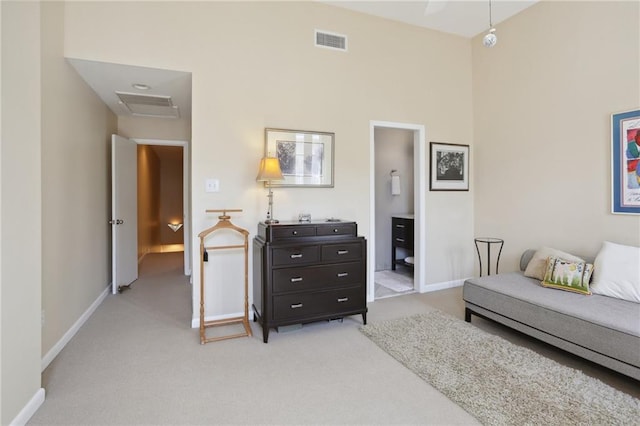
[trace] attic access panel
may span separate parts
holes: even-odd
[[[116,94],[124,106],[130,111],[132,115],[139,116],[143,116],[161,118],[179,118],[179,113],[178,107],[174,105],[170,96],[156,95],[144,95],[135,93],[117,92],[116,90]]]

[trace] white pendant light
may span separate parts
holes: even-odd
[[[489,23],[490,29],[488,33],[483,37],[483,45],[486,47],[490,47],[488,48],[495,46],[497,42],[497,37],[495,33],[496,31],[492,24],[492,15],[491,0],[489,0]]]
[[[495,34],[495,28],[491,28],[488,33],[484,36],[483,41],[484,46],[489,47],[494,47],[497,42],[497,37]]]

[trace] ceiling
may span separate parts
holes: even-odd
[[[134,105],[128,107],[121,102],[116,92],[130,94],[147,95],[137,107],[147,113],[168,113],[164,117],[174,116],[177,109],[178,118],[191,119],[191,73],[70,58],[66,58],[87,83],[117,116],[141,115],[132,113]],[[323,3],[359,12],[426,28],[470,38],[489,29],[489,0],[466,0],[392,1],[319,1]],[[492,24],[498,24],[534,4],[539,0],[492,0]],[[166,101],[161,97],[170,97],[173,107],[148,104],[155,100]],[[149,90],[141,90],[131,86],[139,82],[148,86]],[[144,99],[150,100],[145,106]]]
[[[191,73],[94,61],[71,58],[66,59],[109,108],[117,115],[124,116],[132,115],[165,118],[191,118]],[[128,107],[122,103],[116,92],[143,96],[152,101],[145,102],[145,98],[141,99],[142,104],[132,104]],[[177,107],[178,117],[174,116],[176,109],[150,104],[154,99],[163,99],[170,96],[172,105]],[[143,84],[148,86],[148,90],[142,90],[134,87],[133,84]]]
[[[489,0],[435,0],[419,1],[320,1],[323,3],[418,26],[470,38],[489,29]],[[539,0],[492,0],[491,5],[492,24],[497,24],[513,16],[536,3]]]

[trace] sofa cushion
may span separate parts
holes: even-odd
[[[640,248],[631,246],[622,245],[605,241],[594,262],[593,282],[591,288],[593,293],[635,302],[640,303]]]
[[[591,295],[589,284],[593,269],[593,265],[583,262],[569,262],[551,255],[548,259],[544,278],[540,283],[545,287],[553,288],[568,291],[570,291],[586,295]]]
[[[541,281],[544,279],[546,269],[546,265],[548,257],[551,256],[557,257],[564,260],[572,262],[584,262],[584,259],[556,249],[548,247],[543,247],[535,252],[532,259],[529,262],[524,272],[524,275],[531,278],[535,278]]]

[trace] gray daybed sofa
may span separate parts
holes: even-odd
[[[465,302],[465,321],[470,322],[472,314],[498,322],[557,347],[640,381],[640,304],[628,301],[595,294],[587,296],[570,292],[543,287],[537,279],[527,277],[520,271],[469,279],[465,281],[463,288],[463,298]],[[523,272],[535,252],[527,249],[520,259],[520,267]]]

